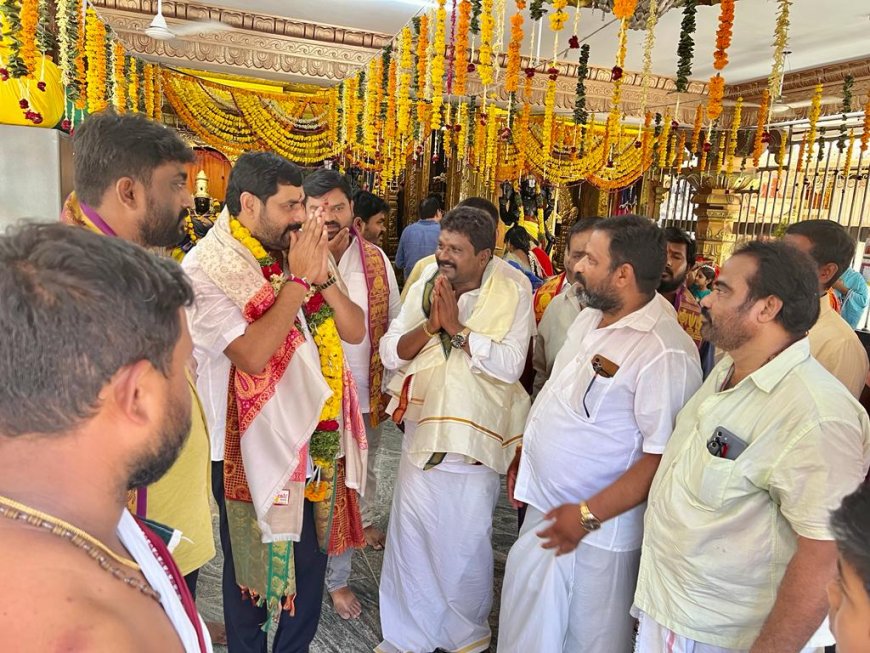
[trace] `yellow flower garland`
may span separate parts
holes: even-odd
[[[381,83],[381,78],[378,65],[381,60],[380,56],[375,56],[369,62],[366,72],[366,83],[363,126],[364,140],[363,144],[366,152],[374,155],[378,131],[378,116],[380,109],[377,102],[377,90]]]
[[[733,172],[735,164],[735,155],[740,124],[742,118],[743,98],[739,97],[734,108],[727,149],[726,173],[730,175]]]
[[[481,39],[478,54],[479,64],[476,68],[482,84],[486,87],[492,84],[493,80],[492,43],[494,25],[494,21],[492,13],[493,7],[493,0],[482,0],[482,6],[480,18],[480,33]]]
[[[689,142],[689,147],[692,152],[696,152],[701,147],[700,138],[702,126],[703,105],[697,104],[696,109],[691,139]]]
[[[430,129],[439,130],[442,124],[441,108],[443,104],[443,89],[445,69],[445,59],[444,54],[445,50],[446,28],[447,13],[445,7],[445,0],[438,0],[438,8],[435,15],[435,35],[433,45],[433,55],[431,63],[432,101],[430,120]]]
[[[525,0],[516,0],[517,10],[515,15],[511,17],[511,39],[508,46],[507,59],[507,63],[504,87],[507,92],[516,92],[519,87],[519,77],[521,66],[521,49],[524,36],[523,26],[524,20],[522,10],[525,6]]]
[[[849,175],[854,148],[855,139],[854,130],[850,130],[848,145],[845,156],[842,173],[844,181],[848,179]]]
[[[126,65],[126,56],[123,45],[117,41],[112,44],[111,55],[112,53],[112,103],[117,113],[125,113],[127,104],[125,71]]]
[[[400,140],[409,132],[411,113],[410,89],[411,85],[412,57],[412,38],[410,25],[402,29],[400,40],[400,67],[397,104],[397,136]]]
[[[554,12],[549,15],[549,20],[552,31],[557,32],[561,31],[564,27],[568,19],[568,14],[563,10],[567,5],[567,0],[551,0],[551,4],[553,8]]]
[[[471,4],[469,0],[460,0],[458,7],[458,19],[454,41],[452,93],[458,96],[464,95],[466,91],[466,83],[468,71],[468,40],[471,10]]]
[[[806,139],[807,151],[807,156],[806,165],[809,167],[817,134],[817,123],[821,113],[821,102],[823,91],[823,85],[820,83],[815,86],[809,113],[809,126]]]
[[[99,18],[92,7],[87,8],[85,20],[87,67],[87,84],[86,95],[88,112],[93,113],[103,110],[107,105],[106,97],[107,91],[106,86],[107,78],[106,41],[107,35],[105,26]]]
[[[85,110],[87,103],[87,73],[85,60],[86,56],[86,42],[87,20],[80,20],[77,31],[76,50],[76,54],[74,62],[75,72],[75,78],[79,83],[79,91],[78,96],[75,100],[75,108],[79,110]]]
[[[613,4],[612,12],[615,17],[621,20],[626,19],[630,19],[634,13],[638,0],[615,0]]]
[[[138,61],[134,58],[130,58],[129,66],[128,85],[128,105],[131,112],[138,112],[140,108],[139,94],[141,81],[138,69]]]
[[[421,15],[419,24],[420,28],[417,41],[417,121],[422,130],[423,126],[427,124],[428,112],[428,105],[425,100],[426,94],[427,84],[429,37],[429,22],[427,14]]]
[[[762,94],[758,115],[756,130],[753,143],[753,151],[752,155],[753,161],[753,166],[757,168],[764,150],[764,143],[763,141],[770,101],[770,96],[769,92],[766,88]]]
[[[146,64],[144,75],[144,87],[143,91],[144,95],[146,115],[150,118],[154,119],[154,110],[156,90],[155,87],[155,68],[157,67],[153,64]]]
[[[397,63],[394,56],[390,61],[388,72],[386,120],[384,133],[387,143],[392,142],[396,135],[397,109],[396,87],[397,79]]]
[[[865,153],[870,145],[870,92],[868,92],[867,100],[864,106],[864,117],[863,130],[861,138],[860,151]]]
[[[27,71],[28,77],[34,77],[36,73],[37,51],[37,30],[39,22],[38,0],[21,0],[20,13],[20,28],[17,36],[20,43],[20,56]]]

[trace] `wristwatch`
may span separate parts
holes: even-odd
[[[587,503],[584,501],[579,503],[580,513],[580,524],[586,531],[591,532],[601,528],[601,522],[590,510]]]
[[[452,337],[450,342],[452,347],[458,349],[462,349],[465,344],[467,340],[470,329],[464,328],[453,336]]]

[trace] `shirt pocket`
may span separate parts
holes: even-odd
[[[707,451],[707,458],[704,462],[701,471],[697,491],[698,498],[702,506],[712,510],[716,510],[722,507],[729,493],[729,489],[732,484],[736,465],[735,461],[714,456]]]
[[[577,383],[574,391],[569,398],[570,407],[580,420],[587,423],[596,423],[599,413],[607,398],[611,393],[615,378],[609,378],[593,373],[587,376]],[[556,389],[556,395],[560,396],[560,392]]]

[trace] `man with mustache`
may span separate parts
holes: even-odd
[[[575,267],[585,255],[585,248],[595,224],[599,218],[581,218],[574,222],[567,235],[563,264],[564,268],[563,273],[549,280],[535,292],[534,301],[536,314],[543,304],[534,345],[533,366],[535,373],[532,396],[533,400],[537,396],[550,375],[556,356],[564,344],[567,331],[585,304],[584,291],[577,278]]]
[[[390,208],[386,201],[371,192],[359,189],[355,192],[353,198],[354,215],[353,226],[362,238],[381,248],[386,227],[386,220],[390,212]]]
[[[351,200],[351,188],[346,178],[334,170],[318,169],[307,176],[304,183],[306,210],[323,216],[330,236],[329,248],[336,261],[340,277],[347,285],[347,293],[351,300],[362,308],[365,319],[365,337],[360,344],[343,343],[346,359],[358,390],[360,407],[366,427],[368,454],[365,495],[360,499],[366,543],[376,549],[383,549],[385,535],[373,524],[373,511],[377,498],[376,456],[381,440],[381,422],[386,416],[382,391],[384,369],[380,359],[379,344],[391,321],[398,315],[401,304],[397,281],[391,264],[382,249],[361,236],[357,228],[359,221],[357,204]],[[352,548],[341,555],[331,557],[327,568],[326,585],[336,610],[343,619],[359,618],[362,606],[348,585],[351,571]],[[362,195],[363,208],[367,209],[372,199]]]
[[[124,508],[128,489],[153,485],[171,468],[191,431],[191,399],[185,369],[192,347],[183,310],[193,299],[193,292],[176,262],[156,257],[131,243],[63,225],[27,225],[0,236],[0,420],[0,577],[8,591],[0,615],[0,651],[145,651],[209,653],[212,645],[181,573],[159,535]]]
[[[398,371],[387,388],[393,397],[387,409],[396,423],[405,422],[405,435],[390,518],[380,588],[380,614],[384,641],[375,649],[380,652],[449,650],[473,653],[488,650],[491,634],[488,624],[493,584],[492,519],[502,475],[520,438],[530,400],[518,381],[523,370],[533,323],[530,286],[500,271],[505,264],[494,259],[495,235],[492,218],[480,209],[465,206],[454,209],[443,218],[435,264],[429,265],[410,289],[400,313],[381,342],[380,349],[385,368]]]
[[[328,230],[321,215],[306,215],[301,171],[295,164],[271,152],[247,152],[238,158],[228,180],[225,209],[212,229],[182,261],[197,293],[197,302],[188,310],[201,393],[218,450],[213,453],[213,482],[220,511],[221,542],[224,551],[223,600],[229,649],[235,653],[265,653],[268,635],[263,624],[277,624],[273,648],[278,653],[307,652],[319,624],[327,556],[364,543],[357,499],[365,484],[365,433],[354,387],[346,371],[340,340],[356,344],[365,337],[362,310],[347,297],[328,257]]]
[[[811,356],[807,334],[819,315],[819,287],[815,266],[808,256],[783,242],[751,242],[745,245],[723,264],[712,293],[701,300],[705,311],[703,335],[726,354],[682,410],[650,490],[635,607],[639,610],[638,653],[695,652],[809,653],[834,641],[824,621],[828,609],[825,588],[836,573],[837,550],[829,522],[831,511],[862,482],[870,464],[870,423],[866,412],[844,387]]]
[[[666,259],[664,234],[652,221],[635,215],[596,220],[575,272],[585,291],[587,305],[569,328],[550,377],[532,407],[524,431],[522,452],[517,452],[508,475],[508,496],[515,507],[529,504],[520,535],[508,556],[502,593],[498,652],[629,651],[635,626],[629,613],[636,583],[646,496],[680,408],[702,383],[696,348],[677,322],[668,303],[656,294]]]
[[[108,111],[91,115],[76,128],[73,139],[74,192],[67,198],[61,219],[98,233],[131,241],[148,248],[171,248],[182,241],[183,221],[193,203],[187,184],[187,166],[193,159],[193,152],[174,131],[140,114],[117,114]],[[209,440],[201,404],[192,380],[188,388],[192,406],[192,432],[175,465],[154,486],[137,488],[131,492],[130,509],[135,514],[181,530],[182,537],[173,553],[195,597],[199,569],[215,556],[215,551],[208,495],[209,477]]]
[[[671,304],[677,312],[677,320],[698,348],[702,369],[705,379],[714,365],[714,348],[703,339],[701,332],[701,306],[688,287],[687,278],[695,262],[696,252],[696,244],[693,238],[685,231],[676,227],[665,227],[664,232],[667,250],[667,261],[658,290]]]

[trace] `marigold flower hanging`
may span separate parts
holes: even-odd
[[[702,122],[704,110],[702,105],[699,103],[696,107],[692,133],[691,138],[688,144],[690,151],[695,152],[700,148],[701,143],[699,139],[702,128]]]
[[[106,29],[93,8],[89,7],[86,12],[85,20],[87,67],[87,109],[89,113],[94,113],[105,109],[107,105],[106,97],[107,93]]]
[[[807,133],[805,132],[800,143],[798,151],[797,161],[796,168],[796,172],[800,173],[803,169],[804,161],[804,154],[806,150],[806,146],[808,141]]]
[[[433,45],[434,52],[431,64],[432,99],[430,129],[435,130],[440,129],[442,122],[441,109],[443,102],[443,91],[445,67],[446,15],[445,0],[438,0],[438,8],[435,15],[435,35]]]
[[[614,0],[613,5],[612,12],[615,17],[621,20],[631,18],[635,11],[638,0]]]
[[[563,10],[567,5],[567,0],[550,0],[554,12],[550,14],[549,19],[552,31],[557,32],[561,31],[564,27],[568,19],[568,14]]]
[[[823,90],[823,86],[820,82],[815,87],[809,112],[809,124],[806,141],[807,146],[807,154],[806,165],[809,167],[812,155],[813,144],[815,143],[817,134],[817,123],[821,113],[821,102]]]
[[[864,106],[864,117],[863,130],[861,140],[860,151],[865,153],[870,145],[870,92],[868,92],[867,100]]]
[[[762,94],[760,105],[758,111],[758,116],[756,129],[753,146],[753,166],[757,168],[764,150],[764,137],[766,130],[767,117],[770,104],[770,97],[769,92],[766,88]]]
[[[507,67],[504,86],[506,91],[510,93],[518,91],[519,85],[519,77],[521,65],[521,49],[524,36],[523,26],[524,20],[522,10],[525,5],[525,0],[517,0],[516,4],[517,8],[517,12],[510,18],[511,26],[511,39],[508,47],[507,56]]]
[[[725,83],[724,78],[717,74],[711,78],[708,87],[708,92],[709,98],[706,110],[708,118],[712,121],[717,120],[723,111],[722,103],[724,96]]]
[[[471,10],[471,4],[469,0],[461,0],[458,5],[458,18],[453,51],[453,81],[452,92],[456,95],[464,95],[466,91],[467,69],[468,59],[469,29]]]
[[[20,26],[17,37],[20,44],[19,55],[27,76],[34,76],[36,72],[37,52],[37,32],[39,24],[39,5],[38,0],[20,0]]]
[[[732,120],[727,148],[726,173],[731,174],[734,169],[734,163],[738,137],[738,132],[742,118],[743,98],[739,97],[735,105]]]
[[[413,64],[412,57],[412,41],[411,28],[407,25],[402,31],[400,39],[400,67],[397,104],[397,137],[401,139],[409,132],[411,112],[410,88],[412,76],[411,72]]]
[[[790,20],[790,7],[793,0],[778,0],[778,8],[776,25],[774,33],[774,51],[772,68],[768,82],[768,90],[771,98],[775,100],[779,99],[780,90],[784,68],[786,47],[788,43]]]
[[[481,39],[478,54],[479,63],[477,71],[482,83],[485,87],[491,85],[493,80],[492,41],[493,37],[494,21],[492,13],[493,5],[493,0],[482,0],[482,11],[480,17],[480,31]]]
[[[648,17],[646,23],[646,34],[644,44],[642,76],[641,84],[642,88],[641,112],[645,113],[647,104],[649,85],[652,67],[652,52],[655,41],[655,28],[657,24],[658,16],[658,0],[650,0]]]
[[[720,73],[728,64],[727,50],[731,43],[734,17],[734,0],[721,0],[719,23],[716,36],[716,49],[714,53],[714,68],[719,72],[710,79],[710,99],[707,109],[708,116],[712,121],[719,117],[722,111],[722,100],[724,96],[724,80]]]
[[[126,110],[127,99],[126,94],[126,57],[123,45],[119,41],[112,42],[111,52],[112,56],[112,103],[117,113],[124,113]]]
[[[385,124],[385,138],[388,142],[393,140],[396,134],[397,120],[397,62],[395,57],[391,57],[387,73],[388,77],[387,82],[387,94]]]
[[[87,100],[87,81],[86,58],[86,35],[87,29],[86,20],[80,20],[77,31],[77,41],[75,51],[75,78],[79,84],[78,93],[74,100],[76,109],[83,110],[86,108]]]

